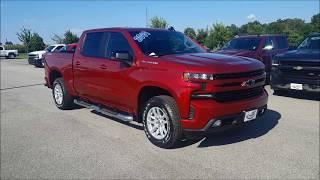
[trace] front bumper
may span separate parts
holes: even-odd
[[[221,103],[213,100],[191,100],[191,106],[194,110],[194,114],[192,119],[185,119],[181,120],[182,128],[186,131],[200,131],[204,132],[213,130],[212,125],[217,119],[222,120],[222,126],[215,128],[214,130],[220,129],[229,125],[235,125],[243,122],[243,117],[244,111],[255,109],[259,109],[259,113],[263,108],[263,113],[267,107],[268,93],[264,90],[262,95],[252,98],[238,101]],[[259,116],[263,114],[258,113]],[[236,122],[232,121],[236,120]]]
[[[245,123],[244,120],[245,112],[241,112],[241,113],[234,114],[221,117],[218,117],[209,121],[204,128],[200,129],[185,129],[185,131],[190,133],[193,132],[208,133],[219,132],[231,129],[238,126],[242,125]],[[267,105],[257,108],[258,109],[258,113],[256,119],[253,120],[255,120],[257,119],[265,113],[267,109]],[[220,126],[216,127],[213,126],[214,124],[217,120],[220,120],[222,122]]]
[[[290,84],[293,83],[295,83],[302,84],[303,88],[303,90],[302,91],[314,93],[320,93],[320,80],[314,79],[306,79],[294,78],[286,77],[276,72],[272,72],[271,74],[271,78],[270,85],[272,89],[277,90],[287,90],[287,91],[291,90],[290,88]]]
[[[34,59],[33,65],[35,65],[37,67],[43,67],[43,62],[42,64],[43,60],[44,59]]]

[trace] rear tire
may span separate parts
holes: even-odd
[[[63,78],[58,78],[54,80],[53,84],[52,93],[54,101],[56,105],[59,109],[63,109],[63,110],[67,109],[71,109],[73,106],[73,98],[74,97],[70,96],[65,87],[64,84]]]
[[[11,59],[15,59],[16,55],[11,53],[11,54],[8,55],[8,58]]]
[[[144,108],[143,115],[143,120],[144,130],[146,135],[150,142],[159,147],[164,148],[171,148],[175,146],[179,141],[182,135],[182,131],[180,123],[180,115],[175,101],[172,97],[164,95],[156,96],[147,101]]]

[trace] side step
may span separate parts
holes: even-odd
[[[87,102],[79,100],[80,99],[75,99],[74,102],[76,104],[101,113],[105,115],[119,119],[123,121],[128,122],[133,120],[133,116],[123,114],[106,109],[107,108],[100,107],[96,105],[91,104]]]

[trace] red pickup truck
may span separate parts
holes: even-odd
[[[173,147],[184,135],[190,133],[214,131],[236,126],[255,119],[264,113],[267,107],[267,93],[264,88],[266,76],[263,63],[256,60],[244,57],[239,57],[209,53],[182,33],[171,30],[144,28],[104,28],[84,31],[74,53],[48,53],[45,59],[45,77],[46,85],[52,89],[53,98],[57,108],[66,109],[72,108],[74,103],[89,108],[106,115],[124,121],[130,121],[134,120],[142,123],[147,137],[154,144],[163,148]]]
[[[266,34],[264,35],[253,35],[237,36],[235,37],[224,45],[221,50],[220,50],[215,53],[247,57],[252,58],[259,60],[265,64],[265,68],[267,75],[266,83],[269,83],[271,70],[272,58],[276,55],[285,52],[289,49],[287,38],[285,35]]]

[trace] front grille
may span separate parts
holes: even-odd
[[[320,79],[320,72],[318,71],[299,70],[293,70],[285,69],[281,69],[281,73],[282,72],[284,77],[290,78],[307,79],[318,79],[316,80]]]
[[[215,93],[214,95],[214,99],[219,102],[227,102],[240,100],[247,99],[259,96],[263,93],[263,88],[261,85],[260,87],[250,88],[252,89],[241,90],[233,91],[223,92]]]
[[[295,66],[310,67],[318,67],[320,66],[320,62],[318,61],[319,62],[315,61],[297,61],[291,60],[293,61],[280,61],[280,64],[286,66]]]
[[[239,78],[252,77],[262,75],[266,72],[265,71],[264,69],[260,69],[260,70],[251,71],[247,72],[235,73],[217,74],[215,74],[215,79],[228,79]]]
[[[38,57],[38,55],[28,55],[28,59],[32,60]]]

